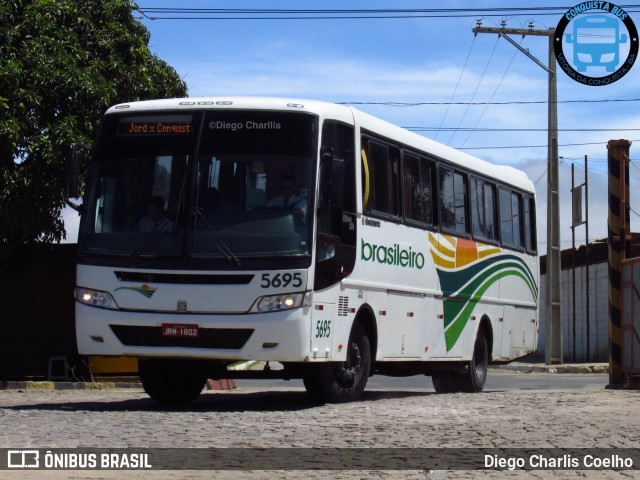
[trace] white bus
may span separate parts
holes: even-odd
[[[76,299],[76,332],[80,355],[137,356],[142,384],[152,398],[163,403],[186,403],[198,397],[207,378],[271,377],[302,378],[309,394],[323,402],[351,401],[361,396],[370,375],[431,375],[436,392],[482,391],[490,363],[505,363],[534,352],[537,340],[538,259],[536,253],[534,187],[525,174],[510,167],[495,166],[346,106],[315,101],[272,98],[228,97],[156,100],[119,104],[106,111],[94,151],[80,225]],[[226,369],[232,363],[251,360],[264,361],[267,367],[259,371],[239,372]],[[277,361],[283,368],[268,368]]]

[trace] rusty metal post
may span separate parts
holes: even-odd
[[[609,300],[609,338],[610,342],[609,355],[609,384],[607,388],[621,388],[625,386],[625,375],[622,370],[622,332],[621,328],[622,302],[622,262],[625,257],[625,247],[629,214],[626,204],[629,185],[629,166],[628,161],[631,142],[627,140],[610,140],[608,144],[608,254]]]

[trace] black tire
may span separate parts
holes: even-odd
[[[488,344],[484,331],[480,330],[475,342],[473,356],[468,367],[468,371],[461,376],[461,391],[473,393],[477,393],[482,391],[485,384],[488,368],[489,359]]]
[[[316,365],[308,367],[308,370],[303,377],[303,383],[306,390],[311,399],[318,402],[322,403],[325,401],[323,391],[319,377],[319,369],[325,366],[314,366]]]
[[[146,393],[156,402],[167,405],[183,405],[191,402],[198,397],[204,387],[206,380],[206,376],[200,363],[192,361],[159,359],[140,359],[138,363],[141,382]]]
[[[355,324],[350,335],[346,361],[316,365],[305,375],[303,379],[306,390],[313,399],[322,402],[337,403],[350,402],[358,399],[364,391],[371,371],[371,350],[369,338],[364,328],[359,324]]]
[[[485,384],[487,373],[489,360],[488,343],[483,330],[480,330],[475,341],[473,355],[466,372],[462,373],[448,372],[439,373],[432,375],[432,382],[437,393],[453,393],[460,392],[477,393],[482,391]]]
[[[432,376],[432,380],[434,388],[437,393],[455,393],[459,392],[461,388],[459,378],[460,374],[453,372],[442,372],[438,373],[434,373]]]

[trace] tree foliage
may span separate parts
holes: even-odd
[[[64,238],[64,227],[60,214],[65,202],[63,188],[66,157],[74,143],[92,143],[102,114],[111,104],[135,100],[186,96],[186,86],[174,69],[149,51],[149,32],[133,15],[133,4],[127,0],[0,0],[0,251],[31,242],[54,242]]]

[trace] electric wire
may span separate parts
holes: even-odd
[[[524,145],[502,146],[487,146],[465,147],[457,149],[459,150],[483,150],[498,149],[496,150],[505,149],[510,149],[533,148],[548,148],[548,145]],[[584,143],[573,143],[559,144],[558,147],[580,146],[599,145],[603,145],[608,143],[606,142],[586,142]],[[635,139],[631,142],[640,142],[640,139]]]
[[[473,93],[471,99],[472,103],[474,99],[484,78],[493,57],[497,47],[500,37],[498,36],[495,43],[488,60],[484,68],[480,78]],[[451,136],[446,144],[450,145],[453,138],[456,134],[458,129],[462,123],[466,116],[468,111],[469,111],[470,105],[467,105],[465,110],[456,127],[456,130]]]
[[[529,101],[521,100],[523,101],[483,102],[438,102],[434,101],[424,102],[406,102],[384,101],[346,101],[336,102],[337,104],[350,105],[374,105],[396,107],[438,106],[451,104],[456,105],[470,105],[474,106],[483,105],[522,105],[547,104],[549,100],[541,100]],[[559,100],[555,103],[561,104],[584,103],[592,103],[639,102],[640,98],[631,98],[629,99],[587,99]]]
[[[299,20],[361,20],[394,19],[439,18],[481,17],[528,16],[534,15],[541,16],[564,14],[571,6],[543,7],[514,7],[468,8],[397,9],[292,9],[208,8],[160,7],[151,6],[143,7],[133,4],[132,10],[137,11],[149,20]],[[636,12],[640,5],[619,5],[627,12],[631,13]]]
[[[519,51],[515,50],[500,80],[496,86],[489,100],[482,111],[480,115],[476,121],[473,127],[470,128],[468,134],[464,140],[460,145],[460,147],[464,147],[464,146],[469,139],[472,134],[476,131],[477,126],[483,117],[496,94],[503,82],[518,52]],[[525,36],[523,36],[521,40],[520,45],[524,42]]]
[[[453,103],[452,103],[458,90],[461,80],[466,69],[467,64],[473,49],[477,37],[475,34],[468,52],[463,66],[459,76],[455,87],[452,95],[446,109],[439,126],[436,132],[434,139],[437,139],[441,128],[444,122]]]
[[[456,129],[453,127],[446,127],[441,129],[442,131],[473,132],[498,132],[502,133],[511,132],[548,132],[548,128],[493,128],[483,127],[481,128],[463,127]],[[567,128],[557,129],[558,132],[585,132],[589,133],[600,132],[635,132],[640,131],[640,128],[620,128],[616,127],[614,128]],[[430,132],[437,131],[438,127],[410,126],[403,126],[404,129],[415,132]]]

